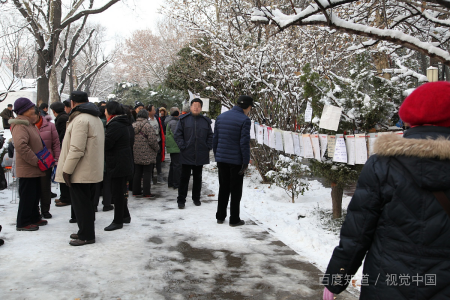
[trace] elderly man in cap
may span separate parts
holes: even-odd
[[[230,110],[218,116],[215,125],[213,141],[213,149],[219,172],[219,191],[217,212],[216,215],[217,223],[222,224],[227,216],[227,208],[229,199],[231,194],[229,225],[234,227],[244,225],[244,221],[240,219],[240,203],[242,195],[243,179],[245,171],[247,170],[250,158],[250,135],[251,121],[248,116],[253,105],[253,99],[248,96],[240,96],[236,105]]]
[[[104,152],[105,136],[102,122],[99,118],[100,113],[98,108],[95,104],[88,102],[88,96],[85,92],[75,91],[70,94],[72,109],[69,118],[56,174],[56,181],[61,182],[65,182],[70,189],[70,194],[75,215],[79,229],[78,233],[71,235],[70,245],[75,246],[80,246],[95,243],[95,231],[94,227],[95,213],[94,203],[96,184],[103,180],[104,160]]]
[[[202,170],[204,165],[210,163],[209,155],[212,145],[213,135],[211,125],[211,120],[201,114],[203,102],[197,98],[191,101],[191,112],[180,117],[176,129],[174,136],[175,141],[180,151],[179,162],[182,166],[181,175],[178,192],[178,208],[183,209],[185,205],[190,177],[192,170],[193,180],[192,199],[195,206],[201,206],[200,198],[202,181]]]

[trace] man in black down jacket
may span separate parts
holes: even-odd
[[[200,199],[202,179],[202,169],[204,164],[209,164],[209,153],[212,148],[212,144],[213,136],[210,119],[201,115],[202,103],[201,99],[195,99],[191,101],[190,113],[180,116],[174,138],[180,150],[180,156],[179,161],[182,166],[180,185],[178,191],[178,208],[183,209],[185,205],[190,177],[191,169],[193,174],[193,183],[192,198],[196,207],[201,205]]]
[[[66,130],[66,125],[70,116],[65,112],[65,105],[61,102],[55,102],[50,105],[50,110],[51,108],[55,117],[55,126],[58,133],[59,138],[61,147],[62,145]],[[55,200],[57,207],[61,207],[66,206],[71,204],[70,191],[68,186],[64,183],[60,183],[60,188],[61,192],[60,199]],[[72,208],[71,217],[72,220],[76,219]]]
[[[335,248],[322,282],[325,286],[324,299],[333,298],[331,293],[340,293],[346,288],[351,278],[357,271],[365,256],[364,269],[365,280],[362,282],[360,299],[424,299],[450,299],[450,210],[448,215],[438,200],[439,194],[447,203],[450,193],[450,82],[435,82],[425,84],[416,89],[404,102],[399,111],[400,118],[412,127],[402,137],[394,134],[383,135],[378,138],[375,147],[375,155],[371,156],[364,167],[359,179],[355,193],[349,205],[346,219],[342,227],[339,246]]]

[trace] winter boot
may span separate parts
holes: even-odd
[[[158,174],[157,177],[157,184],[164,184],[166,183],[163,178],[163,175],[162,174]]]

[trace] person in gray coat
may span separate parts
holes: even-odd
[[[201,115],[203,102],[197,98],[191,101],[190,113],[180,116],[174,137],[176,143],[180,150],[179,162],[182,166],[180,182],[178,193],[178,208],[183,209],[185,205],[190,177],[192,170],[193,178],[193,183],[192,198],[196,207],[201,205],[200,199],[202,179],[202,171],[203,165],[210,163],[209,156],[211,149],[212,151],[213,134],[211,126],[211,119]]]

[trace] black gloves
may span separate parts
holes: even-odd
[[[238,175],[242,175],[240,176],[244,175],[245,172],[248,168],[248,164],[243,164],[240,171],[239,170]]]

